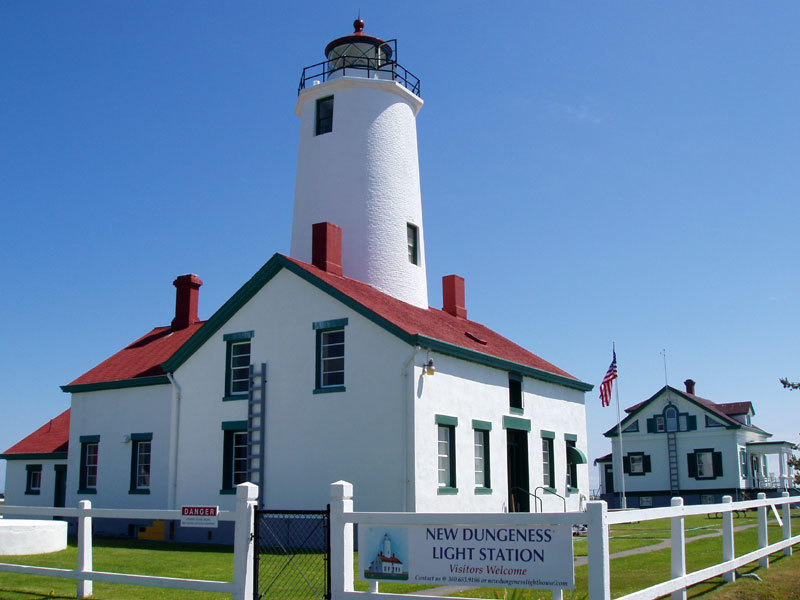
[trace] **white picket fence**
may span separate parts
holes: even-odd
[[[769,499],[762,492],[757,500],[733,503],[730,496],[724,496],[721,504],[683,506],[682,498],[674,498],[671,507],[609,512],[604,501],[589,501],[585,512],[559,513],[379,513],[353,512],[353,486],[341,480],[331,485],[331,554],[330,559],[332,600],[385,600],[391,598],[410,598],[406,595],[380,593],[378,582],[370,582],[370,592],[354,592],[353,525],[414,526],[442,526],[465,525],[488,526],[587,525],[588,581],[589,600],[610,600],[609,525],[646,521],[665,518],[671,518],[671,573],[672,579],[621,597],[616,600],[652,600],[671,593],[673,600],[685,600],[687,587],[722,574],[726,581],[734,581],[734,570],[757,559],[762,567],[769,567],[768,555],[782,550],[789,557],[794,544],[800,543],[800,535],[791,536],[790,503],[799,503],[800,499],[784,492],[782,497]],[[722,513],[722,554],[720,563],[693,573],[686,574],[684,517],[711,513]],[[735,558],[733,522],[733,510],[758,509],[758,550]],[[777,516],[777,506],[783,506],[782,540],[769,545],[767,531],[767,511],[770,506]],[[552,590],[553,600],[560,600],[563,596],[563,590]],[[415,596],[415,598],[444,598],[440,596]]]
[[[671,579],[615,600],[652,600],[671,593],[673,600],[685,600],[687,587],[722,574],[726,581],[733,581],[736,569],[757,559],[761,567],[769,567],[769,554],[781,551],[789,557],[792,553],[792,545],[800,543],[800,535],[791,536],[790,505],[800,501],[786,492],[779,498],[766,499],[762,492],[757,500],[733,503],[727,495],[720,504],[684,506],[681,498],[675,498],[671,507],[609,512],[604,501],[588,502],[586,512],[556,513],[381,513],[353,512],[353,485],[347,482],[331,483],[330,562],[332,600],[383,600],[391,598],[408,598],[407,594],[380,594],[378,582],[370,582],[370,592],[354,592],[354,525],[419,526],[482,525],[486,526],[587,525],[588,581],[589,600],[610,600],[609,525],[671,518]],[[181,520],[180,510],[92,509],[89,501],[81,501],[79,508],[24,507],[0,505],[1,515],[52,516],[78,519],[78,556],[76,570],[0,563],[0,570],[78,580],[77,597],[84,598],[92,595],[92,581],[214,592],[229,593],[234,600],[250,600],[253,596],[254,512],[258,495],[257,485],[246,483],[238,486],[235,511],[220,511],[219,520],[235,522],[234,581],[226,582],[95,571],[92,567],[92,544],[91,523],[92,517],[108,519]],[[684,517],[719,512],[722,516],[722,554],[720,563],[692,573],[686,573]],[[732,511],[758,509],[758,549],[736,558]],[[767,532],[767,512],[770,507],[777,519],[779,505],[783,511],[781,540],[770,544]],[[562,590],[552,590],[553,600],[562,599]],[[442,596],[414,596],[433,600]]]
[[[151,576],[134,574],[96,571],[92,567],[92,518],[116,519],[171,520],[181,521],[181,510],[96,509],[91,507],[90,501],[80,501],[78,508],[30,507],[0,505],[0,514],[7,516],[21,515],[46,517],[51,516],[78,518],[78,555],[76,569],[67,569],[0,563],[0,571],[5,571],[78,580],[77,587],[77,598],[85,598],[92,595],[93,581],[199,591],[230,593],[234,600],[253,600],[253,543],[254,523],[253,518],[258,496],[258,486],[248,483],[237,485],[235,511],[219,511],[219,521],[233,521],[235,533],[234,548],[234,576],[231,582]]]

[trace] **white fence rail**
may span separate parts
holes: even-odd
[[[610,600],[609,525],[671,518],[671,580],[620,597],[616,600],[653,600],[670,593],[673,600],[685,600],[687,587],[722,574],[726,581],[734,581],[736,569],[759,559],[761,567],[769,567],[769,554],[781,551],[789,557],[792,553],[791,546],[800,542],[800,535],[791,536],[790,504],[800,503],[800,499],[784,492],[782,497],[769,499],[762,492],[757,500],[733,503],[730,496],[724,496],[721,504],[684,506],[682,498],[675,498],[671,507],[608,512],[606,502],[588,502],[586,512],[560,513],[375,513],[353,512],[353,487],[348,482],[337,482],[331,485],[331,586],[332,600],[383,600],[391,598],[409,598],[405,595],[380,593],[378,583],[370,581],[370,592],[354,592],[353,525],[418,526],[479,525],[486,526],[587,525],[588,581],[589,600]],[[722,554],[720,563],[692,573],[686,573],[684,517],[710,513],[720,513],[722,517]],[[758,549],[735,559],[733,510],[758,509]],[[782,540],[768,544],[767,511],[769,506],[782,525]],[[552,590],[553,600],[560,600],[563,596],[563,590]],[[784,509],[782,521],[775,508],[780,506]],[[444,597],[414,595],[431,599]]]
[[[18,515],[31,516],[54,516],[78,519],[78,556],[76,569],[67,569],[0,563],[0,571],[73,579],[77,579],[77,598],[85,598],[92,595],[93,581],[199,591],[229,593],[234,600],[251,600],[253,596],[253,517],[259,490],[254,484],[246,483],[237,486],[237,498],[235,511],[219,511],[219,521],[234,521],[235,536],[234,545],[234,576],[231,582],[176,578],[96,571],[92,568],[92,518],[162,520],[181,520],[181,510],[95,509],[88,500],[80,501],[78,508],[29,507],[0,505],[0,514],[10,516]]]

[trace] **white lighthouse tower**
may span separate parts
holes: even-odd
[[[331,42],[325,49],[326,61],[304,69],[295,112],[301,118],[291,249],[291,256],[310,263],[312,255],[312,224],[328,221],[342,228],[342,264],[344,275],[364,282],[396,298],[423,308],[428,308],[416,127],[416,116],[422,106],[418,79],[396,62],[396,44],[364,34],[364,20],[356,19],[354,33]]]

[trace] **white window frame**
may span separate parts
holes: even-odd
[[[247,481],[248,473],[248,463],[247,459],[248,449],[248,431],[232,431],[232,437],[231,470],[232,488],[239,484]]]
[[[695,451],[695,458],[697,465],[697,479],[710,479],[715,477],[713,457],[713,451]],[[707,455],[707,461],[704,459]]]
[[[134,489],[139,490],[150,489],[151,462],[152,452],[152,444],[151,440],[138,440],[134,442],[134,450],[135,462],[134,466],[135,472],[135,481]]]
[[[489,431],[482,429],[474,429],[473,434],[475,461],[475,486],[481,488],[490,488],[488,464],[489,452]]]
[[[644,465],[644,456],[641,454],[629,454],[628,458],[630,462],[629,470],[629,474],[645,474]]]
[[[345,383],[344,379],[345,373],[345,329],[343,327],[334,329],[320,331],[319,358],[319,378],[318,387],[322,389],[343,387]],[[341,373],[341,381],[326,383],[326,379]],[[337,333],[341,335],[341,341],[330,341],[329,338]],[[341,361],[341,368],[333,368],[332,365],[336,361]],[[340,349],[340,353],[334,354],[330,354],[331,350],[335,351]]]
[[[229,362],[228,367],[230,375],[229,378],[229,388],[226,393],[230,396],[248,393],[249,385],[249,371],[252,349],[251,344],[251,340],[246,340],[229,342],[230,346],[229,353]],[[240,360],[246,356],[246,364],[242,365]],[[246,353],[241,351],[246,345]]]

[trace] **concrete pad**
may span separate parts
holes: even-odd
[[[54,552],[65,549],[67,545],[67,521],[51,521],[27,519],[1,519],[0,524],[0,555],[17,555],[40,554]]]

